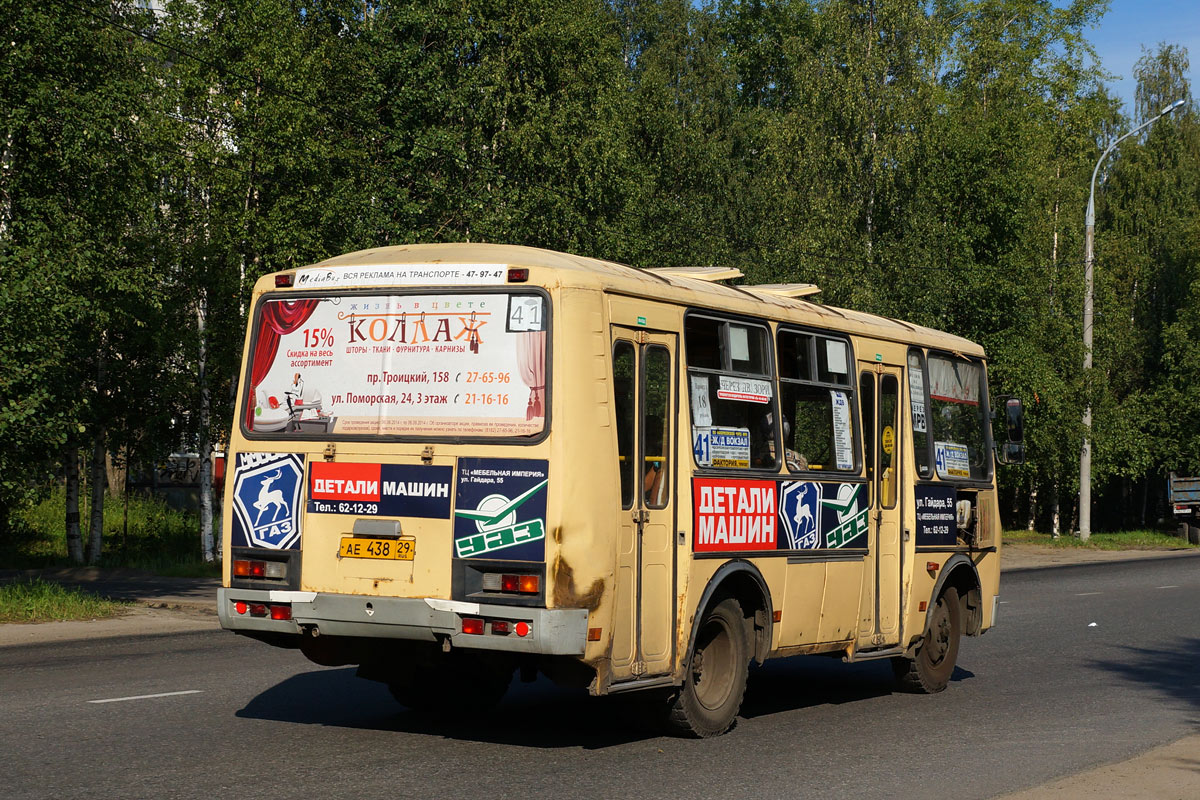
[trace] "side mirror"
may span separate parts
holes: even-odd
[[[997,460],[1004,464],[1024,464],[1025,456],[1023,441],[1024,429],[1024,413],[1022,401],[1014,396],[1000,398],[1004,408],[1005,432],[1005,441],[997,448],[996,453]]]

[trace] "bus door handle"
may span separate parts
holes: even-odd
[[[632,513],[632,522],[639,524],[644,523],[649,521],[649,514],[647,510],[634,509]]]

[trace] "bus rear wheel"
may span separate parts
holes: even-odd
[[[727,598],[707,611],[699,628],[682,687],[673,694],[670,706],[669,725],[675,732],[698,738],[706,738],[721,735],[733,726],[744,696],[748,674],[749,652],[745,619],[741,606],[735,599]]]
[[[953,587],[946,587],[939,597],[929,617],[923,638],[913,658],[901,657],[892,659],[893,668],[900,686],[903,690],[916,693],[936,693],[945,689],[954,670],[962,632],[962,607],[957,590]]]

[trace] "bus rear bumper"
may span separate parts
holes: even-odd
[[[320,635],[436,641],[448,639],[453,647],[548,655],[583,655],[586,644],[588,615],[587,609],[547,609],[476,603],[429,598],[394,598],[283,590],[255,590],[222,587],[218,592],[218,613],[222,628],[237,632],[294,635],[316,632]],[[463,632],[463,618],[484,619],[483,634],[468,634]],[[272,607],[288,607],[291,619],[272,619]],[[507,634],[493,633],[493,620],[509,622]],[[265,615],[252,615],[251,606],[265,606]],[[517,635],[517,622],[528,626],[526,636]],[[239,604],[243,604],[247,611],[239,613]]]

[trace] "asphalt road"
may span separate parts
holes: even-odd
[[[848,665],[821,657],[772,662],[753,673],[742,716],[732,733],[709,742],[661,738],[639,726],[620,703],[539,683],[516,685],[498,710],[474,724],[441,722],[407,712],[393,703],[384,686],[356,679],[351,668],[319,669],[298,655],[217,631],[0,648],[0,794],[6,798],[379,797],[856,797],[987,798],[1131,756],[1200,729],[1200,558],[1184,557],[1005,573],[1000,626],[982,638],[964,640],[955,679],[946,693],[928,697],[894,693],[887,664]]]

